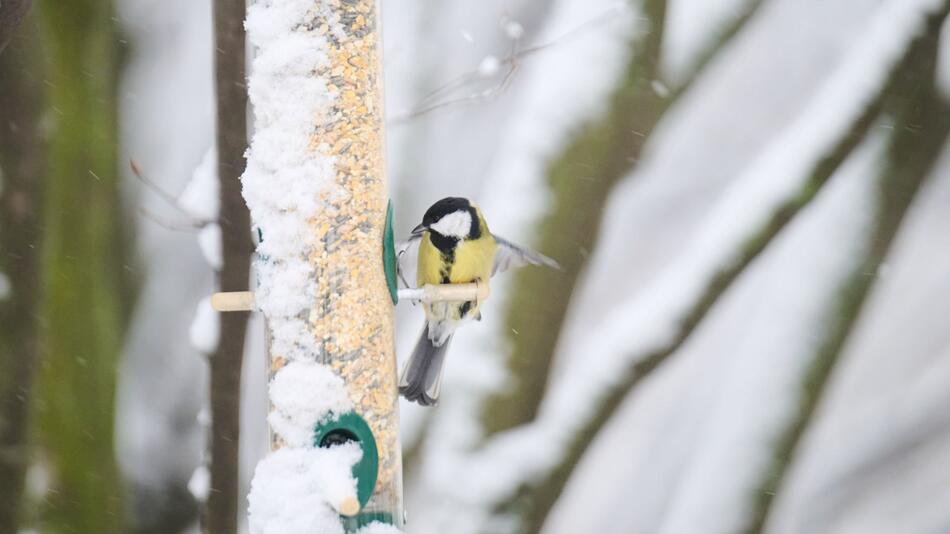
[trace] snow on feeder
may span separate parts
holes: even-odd
[[[356,482],[356,502],[341,504],[341,514],[348,517],[343,521],[349,529],[357,528],[373,521],[378,521],[393,524],[394,520],[389,512],[381,511],[370,511],[358,516],[358,511],[367,505],[374,492],[379,472],[379,458],[374,435],[366,421],[354,412],[347,412],[339,416],[331,414],[316,425],[314,436],[314,447],[329,448],[348,443],[355,443],[359,445],[362,455],[359,461],[352,466],[352,474]]]

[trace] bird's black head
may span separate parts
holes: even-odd
[[[463,239],[477,239],[482,235],[477,211],[467,199],[459,197],[447,197],[436,202],[428,209],[424,215],[422,223],[412,233],[420,233],[426,230],[441,237],[457,241]]]
[[[446,197],[434,203],[424,214],[422,224],[425,226],[430,226],[436,223],[445,216],[458,211],[468,211],[471,205],[467,198],[456,197]]]

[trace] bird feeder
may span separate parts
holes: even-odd
[[[331,504],[340,514],[344,526],[350,533],[375,520],[403,527],[402,466],[398,419],[398,394],[392,306],[401,298],[432,302],[438,300],[484,300],[488,295],[488,284],[462,284],[397,290],[392,210],[389,205],[384,162],[384,130],[378,12],[377,0],[330,0],[316,3],[292,31],[314,36],[323,49],[319,68],[303,72],[307,83],[321,84],[329,97],[326,105],[312,114],[312,123],[299,131],[294,150],[303,150],[329,170],[315,200],[320,209],[294,222],[306,225],[307,245],[294,252],[295,241],[282,250],[314,274],[304,312],[293,315],[295,334],[302,332],[308,354],[304,356],[330,368],[344,383],[353,412],[335,414],[317,423],[313,431],[313,447],[326,447],[345,442],[357,442],[364,453],[353,469],[357,495]],[[280,350],[296,350],[298,339],[279,328],[270,328],[277,318],[264,316],[270,378],[288,363],[288,355]],[[257,310],[258,304],[252,292],[216,293],[210,301],[217,311]],[[276,105],[261,115],[270,122],[287,116],[292,107]],[[290,176],[306,185],[316,178],[303,171]],[[279,436],[271,432],[271,449],[284,447]],[[268,226],[258,227],[258,239],[267,244]],[[258,257],[263,266],[279,264],[280,258]],[[259,167],[280,167],[282,159],[276,158]],[[264,9],[277,9],[278,5],[265,4]]]
[[[273,94],[281,88],[263,87],[255,94],[252,75],[251,95],[256,117],[269,127],[277,123],[281,138],[293,138],[293,162],[308,161],[312,164],[305,172],[291,171],[283,175],[284,184],[297,179],[300,190],[311,196],[303,204],[320,207],[292,221],[294,230],[307,236],[295,253],[293,241],[279,249],[285,257],[258,257],[262,270],[291,261],[314,273],[305,290],[309,300],[301,312],[293,314],[294,333],[277,326],[288,319],[269,308],[274,315],[265,318],[270,378],[292,361],[303,358],[325,365],[342,379],[352,411],[323,420],[313,429],[313,446],[323,447],[347,441],[358,442],[363,454],[353,473],[357,481],[357,497],[329,503],[342,515],[348,531],[378,519],[401,528],[403,521],[401,452],[398,433],[398,397],[393,330],[392,296],[381,249],[387,221],[388,197],[384,160],[384,129],[379,14],[377,0],[320,0],[301,11],[302,3],[251,3],[258,13],[270,10],[277,14],[262,18],[276,24],[250,25],[262,35],[262,49],[264,79],[296,75],[313,93],[327,96],[304,111],[263,96],[254,102],[254,95]],[[215,294],[211,305],[222,311],[257,308],[253,293]],[[261,149],[266,161],[256,160],[253,143],[248,168],[280,170],[285,161],[274,150]],[[270,228],[266,223],[279,215],[258,223],[258,237],[266,248]],[[267,33],[286,22],[289,14],[296,19],[281,34]],[[271,449],[285,447],[279,434],[271,432]],[[251,182],[260,190],[268,184],[259,180]],[[274,294],[260,295],[262,301]],[[315,67],[301,69],[302,63]]]

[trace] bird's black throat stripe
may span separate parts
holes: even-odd
[[[457,237],[445,236],[433,231],[429,231],[429,237],[431,242],[443,255],[451,253],[454,258],[454,252],[459,240]]]
[[[451,283],[450,279],[451,271],[455,258],[455,249],[454,247],[447,250],[442,250],[441,255],[442,265],[440,269],[441,284],[447,284]]]
[[[455,254],[459,239],[451,236],[445,236],[433,231],[428,232],[430,241],[440,251],[441,257],[441,262],[440,275],[442,284],[450,283],[450,273],[455,260]]]

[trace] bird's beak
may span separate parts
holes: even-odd
[[[421,236],[427,228],[424,224],[420,224],[414,228],[411,233],[412,236]]]

